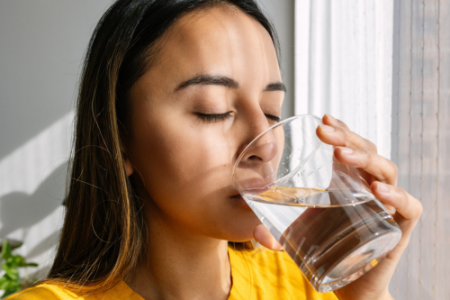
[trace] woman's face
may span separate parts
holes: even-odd
[[[232,168],[239,154],[250,141],[280,118],[284,93],[274,45],[267,31],[256,20],[237,9],[223,6],[216,6],[212,8],[192,12],[179,19],[163,36],[158,42],[159,49],[155,62],[131,89],[131,117],[127,130],[128,134],[124,146],[128,174],[133,172],[132,179],[141,182],[140,196],[145,198],[147,217],[193,234],[234,241],[251,240],[253,230],[260,222],[242,199],[238,197],[231,181]]]

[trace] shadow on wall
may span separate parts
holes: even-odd
[[[71,141],[73,134],[73,124],[74,112],[69,112],[54,123],[8,155],[0,159],[0,238],[7,237],[23,241],[23,246],[16,250],[29,260],[39,264],[38,270],[33,270],[32,277],[39,278],[45,277],[49,266],[53,260],[54,251],[63,221],[64,208],[62,205],[66,183],[68,162]]]
[[[23,229],[26,231],[49,216],[62,205],[63,197],[63,193],[67,169],[67,163],[64,163],[52,172],[41,184],[32,195],[21,192],[14,192],[6,195],[0,198],[0,218],[2,225],[0,232],[0,237],[4,237],[19,229]],[[39,242],[27,252],[27,257],[34,257],[43,253],[48,247],[50,241],[54,242],[59,232],[59,229]],[[52,228],[54,230],[60,228]]]

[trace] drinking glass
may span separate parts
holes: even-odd
[[[321,142],[317,136],[316,129],[321,123],[320,119],[311,115],[300,115],[279,122],[260,134],[246,147],[239,157],[233,169],[233,184],[249,206],[294,261],[315,289],[320,292],[333,291],[353,281],[377,265],[399,241],[401,237],[401,231],[394,219],[380,202],[371,192],[368,184],[356,167],[340,164],[333,156],[334,147]]]

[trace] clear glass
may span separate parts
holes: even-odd
[[[370,191],[368,184],[355,167],[342,165],[333,158],[333,146],[322,143],[316,135],[316,129],[321,123],[320,119],[311,115],[302,115],[287,119],[271,127],[252,141],[241,154],[233,168],[233,184],[250,207],[292,258],[315,289],[320,292],[329,292],[344,286],[358,278],[378,264],[399,241],[401,237],[401,231],[392,217]]]

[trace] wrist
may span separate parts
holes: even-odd
[[[385,300],[395,300],[389,292],[387,292],[386,296],[381,299]]]
[[[361,295],[356,295],[353,293],[346,293],[341,290],[335,290],[334,292],[336,296],[337,296],[339,300],[350,300],[357,299],[359,300]],[[375,296],[371,296],[370,299],[379,300],[395,300],[395,298],[390,294],[388,290],[387,290],[382,294],[378,296],[380,297]]]
[[[387,290],[378,298],[376,299],[383,300],[395,300],[388,290]]]

